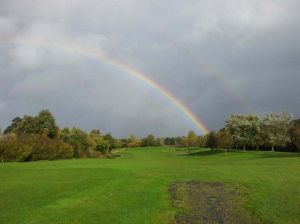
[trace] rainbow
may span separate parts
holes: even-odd
[[[192,110],[187,107],[184,103],[177,98],[169,91],[164,87],[154,80],[152,79],[146,74],[134,68],[129,65],[110,57],[103,52],[96,51],[91,49],[82,48],[77,45],[73,45],[69,43],[60,43],[56,42],[46,41],[42,39],[34,39],[32,38],[28,39],[21,38],[23,39],[15,39],[12,41],[0,41],[0,43],[8,43],[37,46],[51,48],[56,48],[64,50],[66,52],[75,53],[95,60],[99,60],[118,68],[122,70],[133,77],[141,81],[150,87],[154,90],[158,92],[175,105],[183,114],[189,118],[189,119],[202,134],[205,134],[209,132],[209,130],[201,120],[194,114]]]
[[[234,97],[236,102],[238,102],[239,105],[242,110],[246,113],[250,113],[253,111],[251,107],[247,101],[246,98],[241,95],[239,90],[237,86],[233,85],[231,80],[230,78],[226,78],[227,76],[226,74],[222,73],[216,69],[217,67],[212,64],[209,63],[200,59],[200,60],[197,61],[198,66],[200,66],[200,69],[202,73],[209,75],[209,77],[216,79],[214,80],[221,83],[226,91],[232,96]],[[180,46],[178,46],[176,42],[172,41],[168,43],[170,45],[176,49],[176,48],[180,48]],[[190,54],[187,50],[186,54]]]

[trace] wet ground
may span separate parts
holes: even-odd
[[[254,223],[249,213],[245,208],[245,195],[243,195],[236,189],[232,187],[226,186],[222,183],[210,182],[200,182],[191,181],[187,182],[182,182],[174,183],[169,187],[173,205],[178,211],[175,217],[175,224],[192,224],[205,223],[214,224],[250,224]]]

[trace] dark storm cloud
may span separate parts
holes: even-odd
[[[94,60],[73,52],[68,52],[62,49],[32,44],[14,44],[14,40],[41,40],[103,52],[144,72],[164,86],[193,110],[209,128],[216,129],[222,126],[225,118],[231,113],[276,111],[285,110],[293,112],[296,116],[300,116],[299,98],[300,70],[300,19],[299,14],[300,4],[297,0],[277,1],[248,1],[244,0],[218,1],[95,1],[33,1],[1,0],[0,5],[0,62],[1,68],[0,79],[0,126],[6,126],[15,115],[34,114],[41,108],[49,108],[56,116],[61,126],[77,125],[85,129],[100,128],[105,132],[110,131],[119,136],[125,136],[131,133],[166,135],[180,135],[195,127],[174,105],[148,86],[129,76],[123,71],[100,61]]]

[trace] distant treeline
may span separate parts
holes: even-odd
[[[172,145],[173,146],[203,147],[225,149],[254,149],[273,150],[300,151],[300,120],[293,120],[292,114],[288,113],[268,113],[262,117],[255,115],[239,115],[233,114],[226,120],[224,128],[216,132],[211,132],[203,136],[197,136],[194,131],[190,131],[187,136],[158,138],[153,135],[140,139],[132,135],[128,138],[120,139],[113,137],[110,133],[106,134],[102,134],[97,128],[88,133],[81,129],[76,127],[70,128],[60,128],[57,124],[53,115],[49,110],[42,110],[35,116],[31,116],[17,117],[12,120],[11,125],[6,128],[2,134],[0,130],[0,160],[5,161],[24,161],[47,160],[76,158],[97,157],[105,157],[110,155],[112,150],[116,148],[124,148]]]
[[[294,121],[292,113],[283,112],[279,113],[267,113],[261,117],[255,114],[245,114],[247,115],[232,114],[225,122],[225,126],[217,132],[212,131],[204,136],[198,136],[192,131],[190,131],[185,141],[187,146],[202,147],[224,149],[263,150],[271,150],[298,152],[300,151],[300,119]]]
[[[41,110],[37,116],[25,116],[22,118],[17,117],[13,119],[11,125],[6,128],[0,138],[0,159],[6,161],[22,161],[45,160],[64,159],[84,157],[102,157],[108,155],[112,149],[121,146],[121,142],[113,137],[111,134],[102,135],[99,130],[92,130],[89,134],[79,128],[64,128],[62,129],[57,125],[54,117],[49,110]]]

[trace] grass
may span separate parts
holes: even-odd
[[[189,155],[181,152],[186,149],[166,148],[145,148],[123,150],[120,158],[110,159],[85,159],[58,161],[44,161],[25,163],[8,163],[0,164],[0,223],[28,223],[32,224],[63,223],[126,223],[130,224],[155,223],[172,223],[176,211],[170,204],[169,185],[174,182],[192,180],[221,182],[235,186],[247,195],[247,208],[259,223],[300,223],[300,159],[299,154],[272,152],[231,152],[226,155],[222,153],[212,153],[197,149],[191,149]]]

